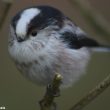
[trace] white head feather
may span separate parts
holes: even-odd
[[[19,20],[18,21],[16,28],[16,33],[18,36],[22,36],[22,37],[26,35],[27,31],[26,33],[27,30],[27,26],[34,17],[40,13],[40,10],[36,8],[29,8],[31,9],[26,9],[22,14]]]

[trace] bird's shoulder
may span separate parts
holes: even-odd
[[[73,24],[73,27],[71,24],[71,28],[73,29],[70,29],[74,31],[69,31],[69,28],[68,30],[64,29],[66,30],[61,33],[61,37],[60,37],[63,42],[67,43],[67,44],[70,48],[77,49],[84,47],[98,47],[99,45],[99,43],[93,39],[89,37],[88,36],[84,31],[77,26],[78,25]]]

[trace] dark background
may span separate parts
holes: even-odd
[[[105,37],[107,36],[101,36],[96,34],[90,26],[89,26],[84,18],[74,5],[73,3],[73,5],[67,0],[30,0],[32,1],[26,0],[16,0],[13,4],[9,12],[3,27],[1,31],[0,32],[0,107],[5,106],[7,110],[39,110],[39,106],[37,102],[42,98],[45,91],[45,88],[39,87],[27,80],[23,77],[21,75],[17,70],[15,66],[11,60],[8,54],[7,47],[7,43],[9,27],[9,22],[11,17],[19,10],[27,6],[36,5],[50,5],[58,8],[61,10],[68,16],[72,19],[82,28],[87,32],[90,36],[105,42],[110,43],[110,40],[106,40]],[[61,91],[61,97],[57,98],[56,102],[58,103],[58,106],[60,110],[69,110],[69,108],[85,95],[100,82],[109,74],[110,74],[110,53],[94,53],[88,66],[87,70],[87,74],[80,79],[75,85],[70,88]],[[85,106],[84,110],[110,110],[110,87],[106,90],[86,107]],[[93,8],[98,12],[106,19],[109,24],[110,22],[110,1],[108,0],[88,0]],[[4,8],[4,4],[0,1],[0,18],[2,14],[2,8]]]

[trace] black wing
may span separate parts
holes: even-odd
[[[63,42],[67,43],[70,48],[77,49],[84,47],[98,47],[99,45],[96,41],[90,38],[86,37],[86,34],[81,33],[83,34],[78,34],[70,32],[66,32],[62,33],[62,34],[61,38]]]

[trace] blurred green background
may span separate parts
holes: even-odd
[[[16,12],[24,7],[32,5],[50,5],[58,8],[61,10],[68,16],[72,19],[92,37],[93,36],[95,37],[94,38],[98,39],[103,42],[103,41],[109,43],[110,45],[110,40],[106,40],[103,35],[103,37],[95,33],[91,27],[89,26],[84,18],[75,6],[71,4],[68,0],[31,0],[33,1],[22,0],[16,1],[18,0],[14,1],[12,6],[5,21],[3,28],[0,31],[0,107],[5,106],[7,110],[39,110],[39,107],[38,102],[43,96],[45,92],[45,88],[37,86],[24,78],[17,70],[14,64],[11,60],[8,54],[7,47],[7,43],[9,27],[9,22],[11,18]],[[61,97],[57,98],[56,101],[60,110],[68,110],[80,99],[88,93],[88,91],[95,87],[98,83],[102,81],[109,73],[110,75],[110,53],[94,53],[89,63],[87,70],[87,74],[80,79],[76,84],[69,88],[61,91]],[[106,90],[99,96],[94,101],[84,108],[84,110],[110,110],[110,87]],[[109,24],[110,22],[110,1],[108,0],[88,0],[93,8],[98,12],[106,19]],[[5,6],[2,2],[2,0],[0,2],[0,18],[2,15],[2,10]]]

